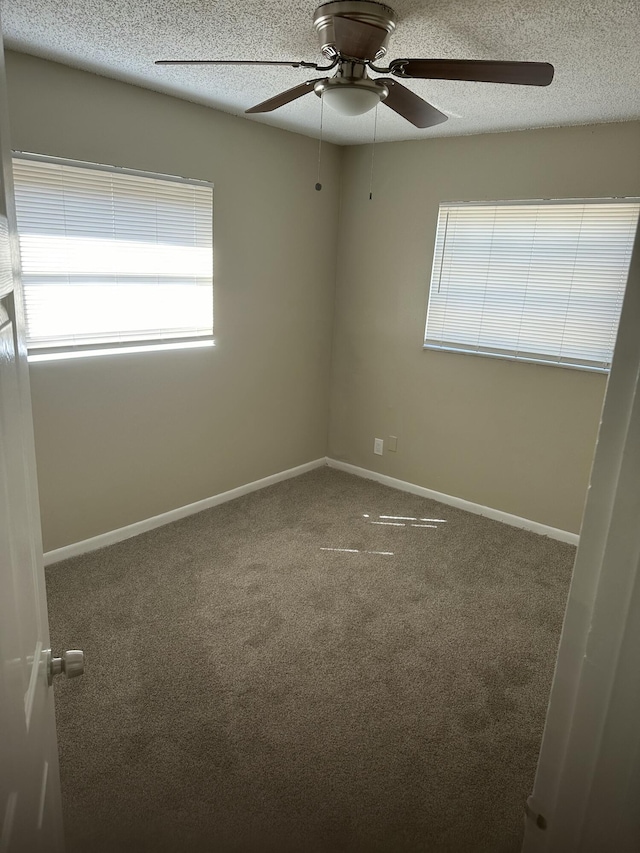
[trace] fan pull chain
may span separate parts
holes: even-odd
[[[374,129],[372,149],[371,164],[370,181],[370,185],[369,200],[372,200],[373,196],[372,192],[373,186],[374,163],[374,159],[375,147],[377,135],[377,123],[378,107],[376,104],[374,115]]]
[[[318,191],[322,190],[322,185],[320,181],[321,171],[321,157],[322,147],[323,125],[323,114],[324,102],[323,98],[320,98],[321,103],[320,126],[320,133],[318,151],[318,160],[317,181],[314,188]]]

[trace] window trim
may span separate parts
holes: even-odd
[[[535,364],[554,367],[558,367],[607,375],[610,371],[610,367],[606,367],[589,364],[580,364],[575,359],[570,362],[556,359],[546,359],[538,355],[534,356],[526,356],[522,354],[515,355],[501,352],[490,352],[486,350],[465,349],[461,347],[449,346],[441,346],[424,343],[422,347],[423,351],[453,353],[476,356],[507,361],[514,363]]]
[[[569,361],[550,356],[546,358],[542,355],[529,353],[517,353],[486,347],[481,350],[471,346],[447,344],[428,343],[426,335],[434,271],[436,260],[436,245],[441,207],[455,207],[520,206],[525,205],[548,206],[566,204],[640,204],[640,197],[632,196],[617,196],[615,197],[581,198],[506,199],[496,200],[456,200],[452,201],[442,200],[438,202],[438,214],[432,244],[433,257],[427,297],[427,304],[424,323],[424,333],[422,347],[423,351],[440,352],[450,352],[465,355],[471,355],[504,360],[514,363],[536,364],[608,375],[611,367],[590,362],[586,363],[576,359]],[[640,218],[636,229],[640,232]]]
[[[51,350],[46,352],[41,351],[34,351],[26,357],[29,363],[36,363],[92,357],[99,357],[115,355],[126,355],[164,351],[199,349],[215,347],[216,343],[211,337],[205,337],[197,340],[187,341],[159,341],[148,344],[131,345],[125,344],[108,347],[94,347],[82,349],[76,348],[72,350],[66,349]]]
[[[41,347],[27,347],[27,359],[29,363],[53,361],[86,357],[122,354],[147,353],[161,351],[215,347],[215,330],[212,334],[194,335],[186,335],[182,337],[140,339],[127,341]],[[215,214],[214,197],[214,182],[205,180],[135,169],[113,165],[60,157],[13,149],[11,153],[11,158],[54,164],[104,172],[127,175],[207,188],[211,190],[211,210],[212,248],[213,253],[214,218]]]

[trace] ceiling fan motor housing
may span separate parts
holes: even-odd
[[[339,0],[321,5],[315,10],[313,24],[318,34],[321,53],[331,60],[342,54],[349,55],[336,31],[335,19],[338,17],[366,24],[379,30],[379,44],[376,40],[366,52],[372,55],[354,57],[373,61],[382,58],[387,52],[389,39],[396,26],[396,17],[394,11],[388,6],[367,0]]]

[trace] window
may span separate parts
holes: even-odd
[[[212,193],[211,184],[28,155],[16,155],[13,164],[26,311],[27,344],[30,360],[90,354],[117,349],[149,349],[213,344]]]
[[[610,367],[640,207],[638,200],[590,200],[578,201],[474,203],[440,204],[425,334],[425,348],[474,353],[604,371]]]

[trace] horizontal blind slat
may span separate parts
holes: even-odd
[[[26,305],[27,341],[29,348],[82,346],[86,344],[196,338],[213,334],[212,191],[210,186],[63,162],[14,157],[14,178]]]
[[[638,201],[573,201],[549,203],[461,203],[440,205],[434,253],[424,346],[472,351],[575,364],[610,364],[629,265],[631,248],[640,210]]]

